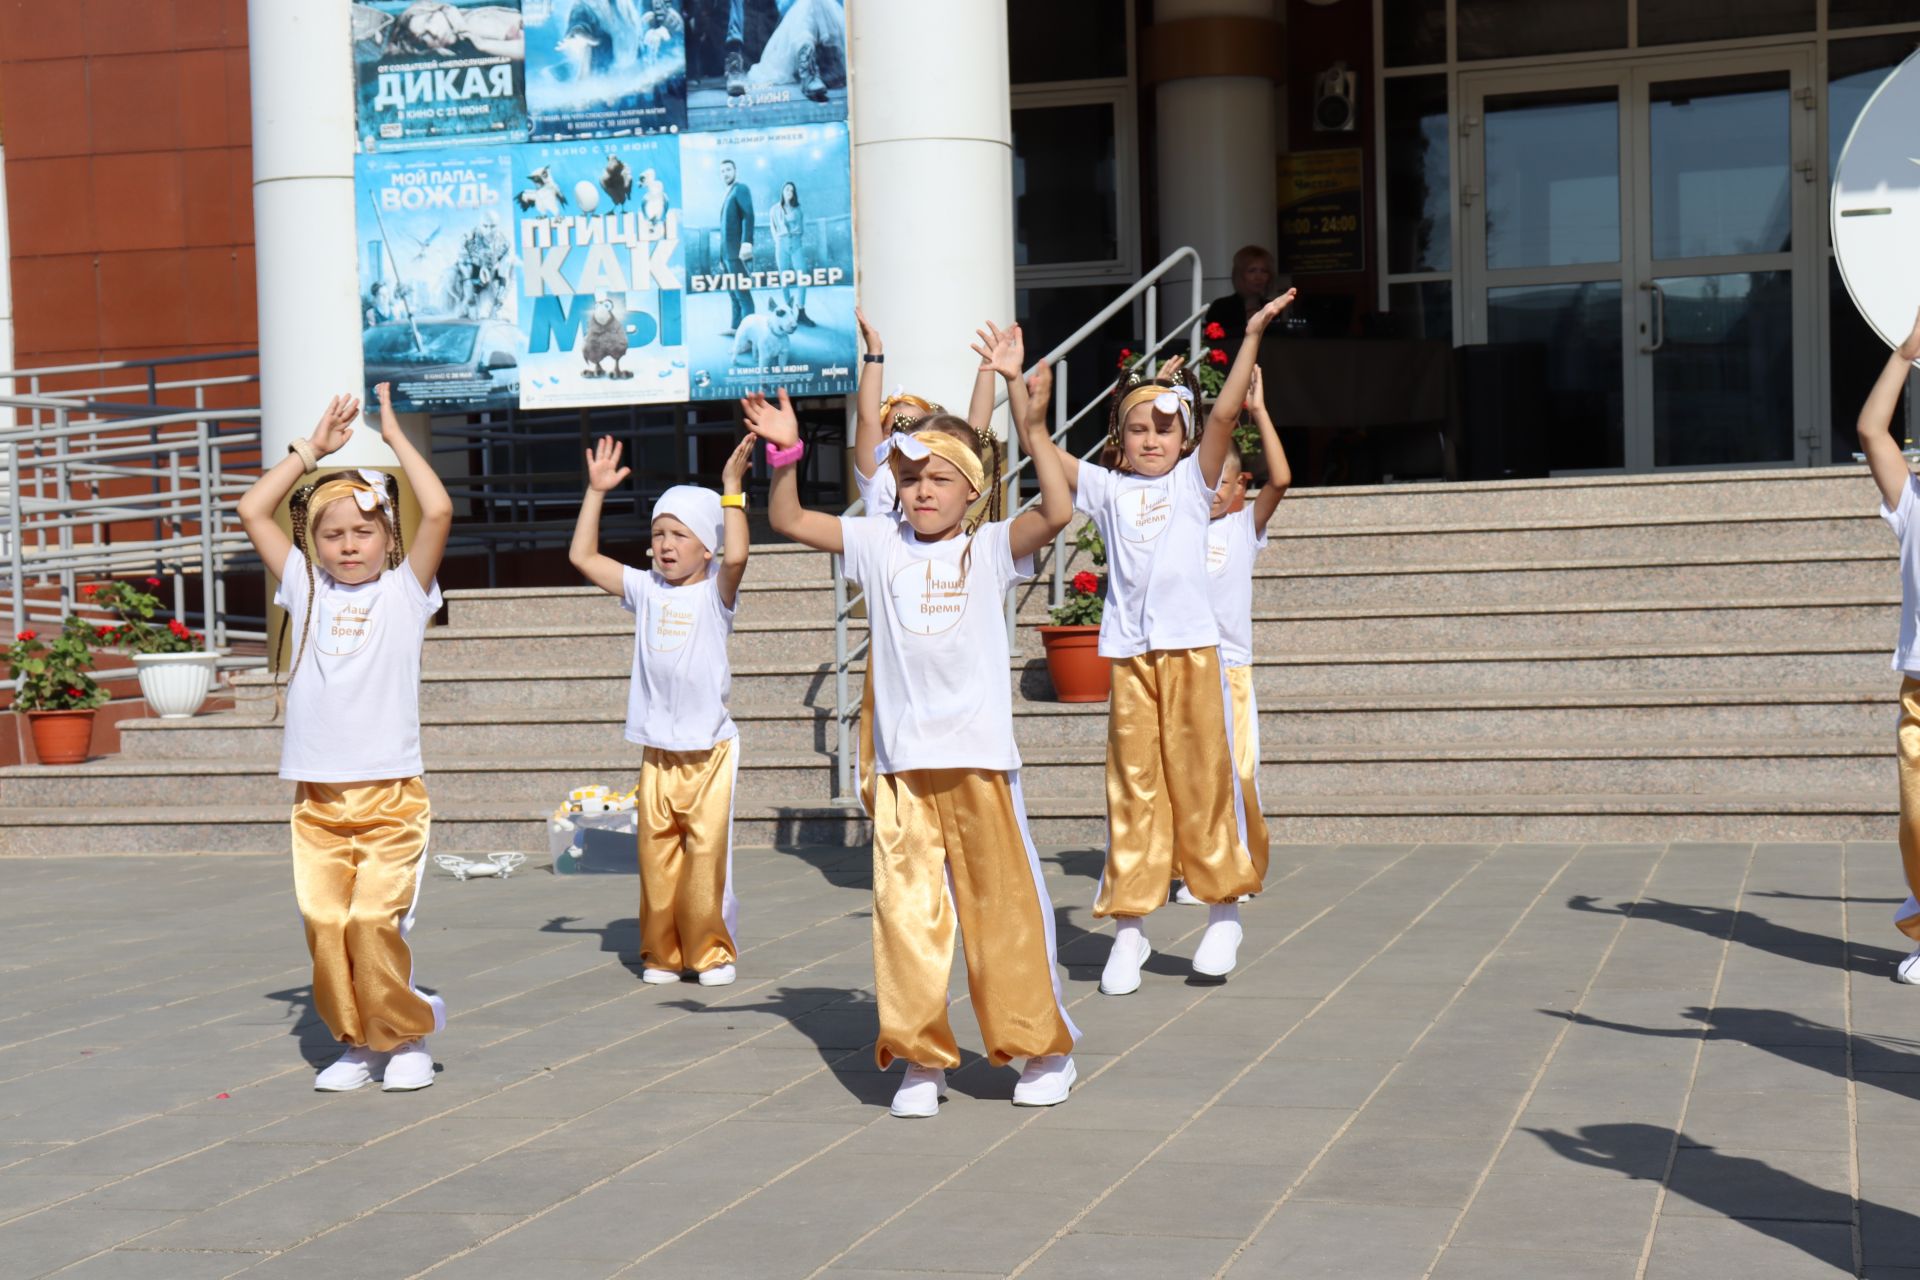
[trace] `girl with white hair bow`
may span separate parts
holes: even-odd
[[[275,603],[286,611],[275,658],[282,658],[289,629],[299,634],[288,679],[280,777],[297,782],[291,825],[295,890],[313,962],[313,1007],[346,1051],[315,1078],[320,1091],[349,1091],[379,1080],[386,1091],[414,1090],[434,1083],[434,1065],[425,1037],[444,1026],[444,1005],[415,987],[407,934],[413,922],[427,846],[430,810],[422,775],[418,705],[421,648],[427,623],[442,603],[435,578],[450,531],[453,504],[431,466],[401,431],[384,382],[379,387],[382,438],[397,456],[421,512],[409,546],[403,543],[392,477],[373,469],[336,472],[295,490],[296,484],[348,441],[360,407],[356,397],[334,396],[309,439],[298,439],[240,500],[237,513],[256,551],[280,584]],[[290,493],[291,538],[275,521],[277,508]]]
[[[1261,875],[1248,849],[1247,804],[1234,764],[1231,702],[1220,654],[1221,636],[1207,587],[1207,543],[1211,515],[1240,407],[1247,397],[1262,333],[1295,297],[1292,289],[1249,317],[1243,341],[1203,429],[1197,425],[1193,375],[1173,361],[1152,381],[1135,372],[1116,389],[1101,465],[1082,463],[1060,450],[1077,505],[1096,524],[1107,549],[1109,576],[1098,647],[1112,674],[1107,761],[1108,850],[1093,914],[1116,920],[1115,941],[1100,982],[1103,994],[1124,995],[1137,990],[1150,949],[1143,918],[1168,901],[1176,860],[1192,896],[1210,907],[1209,925],[1191,960],[1195,975],[1222,979],[1235,968],[1242,935],[1237,900],[1261,889]]]
[[[729,985],[736,979],[738,902],[733,889],[731,836],[738,733],[729,711],[731,672],[728,648],[739,586],[747,564],[749,535],[743,487],[755,437],[742,439],[723,468],[723,494],[692,485],[673,485],[655,502],[650,523],[651,570],[629,566],[598,551],[603,496],[626,480],[631,469],[619,466],[623,446],[605,436],[586,455],[589,480],[569,552],[572,565],[635,616],[635,638],[625,738],[643,749],[637,791],[641,980],[650,984],[678,983],[691,970],[703,986]]]

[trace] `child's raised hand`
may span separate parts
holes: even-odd
[[[1245,331],[1248,336],[1258,336],[1263,333],[1270,323],[1288,308],[1297,295],[1297,289],[1289,288],[1285,293],[1269,302],[1258,311],[1249,317]]]
[[[786,391],[782,388],[777,391],[778,401],[777,405],[758,391],[740,401],[748,429],[776,447],[789,448],[799,441],[798,423]]]
[[[1908,361],[1920,361],[1920,313],[1917,313],[1912,331],[1899,347],[1899,354]]]
[[[981,357],[981,370],[990,370],[1009,380],[1021,377],[1024,363],[1024,337],[1017,322],[1004,331],[989,320],[984,329],[975,331],[980,340],[969,347]]]
[[[866,319],[861,308],[856,307],[855,316],[861,342],[867,354],[878,355],[883,353],[883,343],[881,337]]]
[[[586,455],[589,489],[604,493],[613,489],[626,480],[631,473],[630,468],[619,466],[624,446],[610,436],[603,436]]]
[[[750,466],[755,445],[759,442],[759,437],[749,433],[739,443],[722,468],[723,492],[729,494],[740,493]]]
[[[1176,379],[1185,362],[1185,354],[1176,354],[1162,363],[1156,375],[1158,380],[1171,382]]]
[[[319,457],[331,454],[345,445],[352,432],[352,424],[359,415],[360,405],[358,398],[350,395],[339,395],[331,398],[326,408],[321,415],[309,440]]]
[[[1248,394],[1244,407],[1248,413],[1263,413],[1265,409],[1263,376],[1261,368],[1256,364],[1252,371]]]
[[[1028,403],[1026,419],[1023,425],[1026,431],[1046,432],[1047,414],[1053,387],[1053,374],[1050,364],[1042,363],[1027,377]]]

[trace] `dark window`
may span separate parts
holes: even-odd
[[[1012,112],[1013,162],[1016,237],[1015,264],[1021,266],[1113,261],[1119,257],[1117,172],[1114,109],[1110,104],[1095,104],[1023,108]]]
[[[1124,78],[1127,74],[1127,7],[1124,0],[1007,0],[1010,82],[1015,85],[1070,80]],[[937,61],[937,51],[930,55]]]
[[[1432,64],[1446,62],[1446,0],[1384,0],[1383,9],[1384,28],[1383,32],[1385,65],[1392,67]]]
[[[1815,0],[1639,0],[1638,41],[1643,46],[1739,38],[1812,31],[1816,26]]]
[[[1392,78],[1386,84],[1387,204],[1389,237],[1388,268],[1392,273],[1450,269],[1450,224],[1449,135],[1445,75]]]
[[[1465,60],[1518,57],[1625,48],[1627,41],[1627,0],[1505,0],[1457,0],[1459,58]]]

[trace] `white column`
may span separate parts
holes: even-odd
[[[348,0],[249,0],[248,9],[263,457],[270,464],[284,453],[289,440],[308,433],[331,394],[362,394],[364,371],[361,347],[353,169],[355,100]],[[396,459],[380,440],[376,424],[359,424],[349,445],[328,459],[328,465],[394,467]]]
[[[898,385],[964,415],[977,362],[967,348],[980,322],[1014,320],[1012,195],[1006,0],[858,0],[850,8],[857,269],[862,307],[885,341],[887,387]]]
[[[1187,244],[1199,251],[1205,272],[1204,298],[1211,299],[1231,291],[1231,257],[1242,245],[1257,244],[1273,251],[1276,225],[1274,84],[1268,77],[1207,75],[1165,81],[1156,90],[1160,246],[1164,253]],[[1275,18],[1274,0],[1155,0],[1154,17],[1157,24],[1212,17]],[[1184,290],[1162,291],[1162,313],[1168,325],[1184,314],[1187,298]]]

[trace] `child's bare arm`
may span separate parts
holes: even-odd
[[[717,582],[722,602],[730,609],[734,607],[740,583],[744,575],[749,557],[750,530],[744,506],[723,506],[724,546]],[[739,443],[723,468],[723,495],[744,494],[744,483],[758,437],[750,434]]]
[[[619,465],[623,446],[609,437],[602,437],[586,455],[590,484],[584,496],[569,550],[569,562],[592,583],[612,595],[625,597],[625,567],[618,561],[598,551],[599,529],[605,493],[623,483],[630,474],[630,469]]]
[[[1027,412],[1020,421],[1023,446],[1029,452],[1040,497],[1039,505],[1015,518],[1009,533],[1012,554],[1016,560],[1037,552],[1070,523],[1073,513],[1073,498],[1063,462],[1064,452],[1054,447],[1048,438],[1047,410],[1052,393],[1052,369],[1043,363],[1031,376]]]
[[[1253,370],[1257,364],[1261,338],[1267,328],[1293,301],[1298,290],[1290,289],[1249,317],[1242,342],[1204,429],[1198,451],[1201,474],[1210,487],[1218,485],[1240,407],[1246,398]]]
[[[302,459],[290,453],[264,472],[236,504],[236,512],[255,550],[271,573],[282,578],[289,553],[294,549],[292,540],[276,521],[277,510],[305,473]],[[318,459],[337,451],[347,442],[360,406],[357,397],[346,395],[332,397],[307,441]]]
[[[375,387],[380,404],[382,438],[395,453],[419,507],[420,521],[408,546],[407,562],[423,590],[430,589],[440,566],[450,534],[453,512],[452,502],[442,482],[430,463],[405,436],[391,407],[390,385],[383,381]]]
[[[885,424],[879,419],[884,398],[884,363],[868,361],[863,363],[856,404],[856,426],[854,446],[854,464],[863,478],[871,478],[876,468],[875,452],[885,435]],[[884,354],[881,336],[866,320],[862,311],[856,307],[856,319],[865,353],[876,356]]]
[[[1248,407],[1261,438],[1262,452],[1268,463],[1268,481],[1255,498],[1254,517],[1256,530],[1265,530],[1291,483],[1291,470],[1276,428],[1267,411],[1264,398],[1263,375],[1256,364],[1250,388]]]
[[[801,504],[798,493],[796,462],[774,468],[770,488],[768,513],[770,523],[776,532],[812,548],[835,553],[843,552],[844,544],[839,517],[822,512],[809,510]],[[797,424],[787,393],[780,388],[777,405],[758,392],[740,402],[747,424],[755,434],[775,444],[799,438]]]
[[[1915,360],[1920,360],[1920,314],[1916,314],[1914,329],[1889,358],[1860,413],[1857,424],[1857,433],[1874,479],[1889,510],[1896,507],[1911,479],[1911,473],[1900,444],[1894,437],[1891,430],[1893,416]]]

